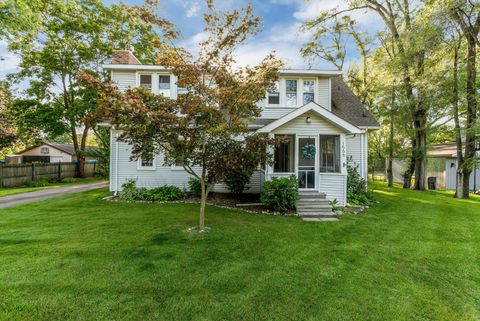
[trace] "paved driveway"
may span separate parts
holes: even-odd
[[[0,208],[5,208],[37,201],[51,198],[62,195],[80,192],[87,191],[104,187],[108,186],[108,182],[102,181],[103,182],[98,182],[86,184],[61,187],[43,190],[32,192],[17,194],[1,197],[0,198]]]

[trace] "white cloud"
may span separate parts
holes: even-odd
[[[187,17],[191,17],[198,16],[200,12],[200,4],[196,1],[194,2],[189,4],[189,7],[186,13],[186,15]]]

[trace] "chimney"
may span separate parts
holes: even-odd
[[[137,65],[141,65],[141,62],[137,59],[133,53],[133,46],[129,45],[128,45],[126,50],[114,50],[112,53],[112,58],[111,63],[114,64],[118,64]]]

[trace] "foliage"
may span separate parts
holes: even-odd
[[[263,190],[261,194],[260,201],[265,205],[274,211],[283,213],[290,209],[294,209],[298,198],[298,182],[296,177],[293,175],[289,177],[280,178],[274,177],[272,180],[264,182]]]
[[[99,175],[101,177],[108,178],[110,169],[110,144],[109,140],[110,136],[110,127],[99,127],[94,130],[98,149],[91,149],[87,151],[87,155],[92,157],[97,160],[96,167],[96,175]]]
[[[50,185],[51,183],[49,179],[37,179],[33,180],[27,181],[25,185],[28,187],[44,187]]]
[[[77,179],[75,178],[64,178],[60,181],[63,183],[73,183],[80,180]]]
[[[351,205],[370,205],[374,202],[373,194],[368,190],[368,186],[366,181],[361,177],[358,171],[358,166],[353,165],[349,164],[347,167],[347,174],[348,172],[347,181],[347,202]]]
[[[112,124],[122,128],[122,134],[118,139],[132,145],[132,158],[142,157],[147,158],[159,153],[163,153],[166,165],[182,163],[186,172],[199,180],[202,192],[199,224],[200,230],[204,229],[206,198],[215,184],[222,181],[231,169],[241,169],[246,175],[252,167],[266,161],[269,155],[266,150],[269,139],[264,135],[252,133],[247,126],[251,119],[260,115],[260,110],[256,103],[264,98],[266,91],[272,87],[282,63],[271,53],[256,67],[236,68],[233,53],[246,39],[259,31],[260,19],[254,15],[251,6],[227,12],[218,11],[211,1],[207,1],[207,11],[204,16],[206,40],[201,42],[199,54],[193,54],[184,49],[173,45],[164,47],[157,63],[170,69],[173,74],[178,77],[177,86],[187,90],[175,99],[153,94],[142,88],[129,89],[123,94],[112,83],[102,82],[88,74],[83,75],[84,81],[99,88],[99,102],[104,108],[102,112],[112,118]],[[246,169],[241,162],[245,161],[250,165]],[[192,169],[197,166],[203,170],[197,172]],[[242,155],[238,155],[238,150],[242,151]]]
[[[339,203],[337,199],[334,199],[329,201],[329,205],[332,207],[332,211],[334,212],[341,209],[342,208],[339,204]]]
[[[199,179],[191,177],[188,182],[189,187],[189,191],[192,196],[197,197],[201,197],[202,191],[202,187]]]
[[[13,0],[1,5],[0,24],[6,28],[1,32],[8,44],[8,50],[20,58],[19,71],[10,77],[14,81],[27,80],[31,83],[26,91],[28,97],[13,106],[17,122],[24,128],[35,128],[53,139],[66,133],[70,134],[78,160],[77,175],[83,177],[83,164],[85,160],[86,140],[89,132],[95,125],[101,115],[97,114],[97,89],[86,86],[78,81],[78,73],[83,70],[102,77],[101,64],[109,58],[113,49],[122,49],[129,45],[136,47],[146,61],[152,62],[152,58],[159,50],[161,42],[176,36],[172,24],[154,15],[155,1],[147,1],[144,6],[127,6],[123,4],[106,6],[99,0],[46,1],[42,0]],[[81,127],[82,135],[76,134]]]
[[[11,99],[11,95],[8,89],[4,85],[0,83],[0,151],[6,148],[11,146],[17,139],[17,129],[13,117],[8,113],[7,106]]]
[[[234,195],[234,197],[238,198],[244,191],[246,186],[250,181],[250,176],[247,175],[239,171],[233,170],[231,170],[226,176],[224,180],[224,181],[227,186],[230,193]]]
[[[123,201],[131,201],[129,202],[140,201],[158,202],[167,201],[173,201],[181,199],[185,197],[185,193],[176,186],[163,186],[151,189],[144,188],[140,188],[136,187],[136,180],[129,180],[122,185],[122,190],[119,195],[119,199]]]

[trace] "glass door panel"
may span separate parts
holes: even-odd
[[[309,153],[309,146],[316,146],[316,141],[314,137],[310,138],[298,138],[298,180],[300,189],[315,189],[315,158],[316,160],[315,153]]]

